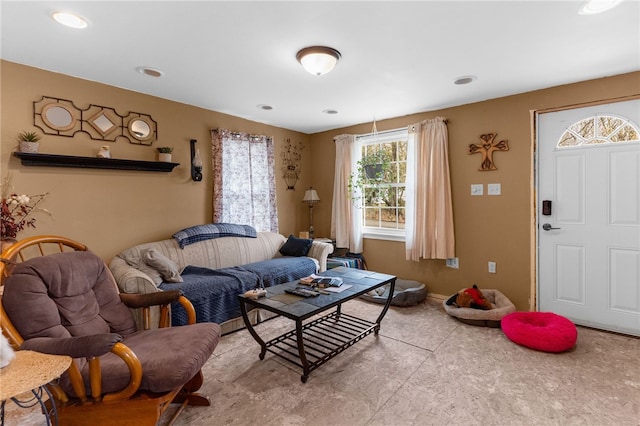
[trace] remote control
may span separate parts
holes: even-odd
[[[302,289],[286,289],[285,292],[288,293],[297,295],[305,297],[311,297],[318,296],[318,293],[315,292],[310,290]]]

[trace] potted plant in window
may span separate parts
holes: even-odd
[[[166,146],[164,147],[159,147],[157,148],[158,154],[158,161],[167,162],[171,162],[172,160],[172,154],[173,148],[171,147]]]
[[[31,153],[37,153],[39,150],[39,141],[41,137],[37,132],[31,132],[24,131],[18,134],[19,150],[20,152]]]
[[[391,156],[383,149],[376,149],[370,152],[366,152],[356,164],[356,171],[352,172],[349,179],[348,188],[349,196],[354,202],[358,202],[364,197],[365,187],[372,192],[376,192],[380,185],[385,179],[387,172],[390,168],[391,164]]]

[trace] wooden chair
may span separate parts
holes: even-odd
[[[58,382],[47,385],[57,406],[59,425],[155,425],[172,402],[181,404],[167,424],[172,423],[186,405],[210,406],[209,399],[196,393],[203,383],[201,368],[214,351],[220,336],[220,326],[212,323],[195,324],[195,312],[191,303],[177,291],[141,295],[119,294],[116,283],[107,266],[83,244],[64,237],[54,236],[36,236],[19,241],[3,252],[0,269],[3,291],[0,307],[0,327],[14,348],[72,357],[74,361]],[[161,306],[163,328],[137,331],[131,309],[149,311],[150,306]],[[169,307],[172,302],[180,302],[189,313],[190,326],[169,328]]]

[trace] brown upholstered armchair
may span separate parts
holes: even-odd
[[[181,403],[170,423],[185,405],[209,405],[208,398],[195,393],[203,383],[201,368],[210,357],[219,341],[220,329],[216,323],[195,323],[195,313],[190,303],[176,291],[141,295],[121,295],[109,270],[101,259],[80,243],[63,237],[41,236],[22,240],[3,252],[0,273],[4,289],[0,305],[0,327],[15,348],[73,357],[74,361],[58,382],[48,385],[56,404],[60,425],[110,424],[155,425],[170,403]],[[161,305],[163,325],[168,325],[169,305],[178,300],[190,313],[191,325],[137,331],[131,308],[148,310],[150,305]]]

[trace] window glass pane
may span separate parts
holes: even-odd
[[[638,135],[638,131],[628,124],[624,126],[610,138],[612,142],[618,142],[638,140],[639,139]]]
[[[398,160],[404,162],[408,161],[407,160],[407,140],[403,140],[398,142],[399,147]]]
[[[381,223],[381,227],[386,228],[397,229],[397,208],[380,208]]]
[[[603,137],[607,137],[613,133],[619,126],[623,124],[623,122],[620,118],[608,116],[599,116],[598,119],[598,135]]]
[[[594,130],[594,121],[592,118],[590,119],[583,120],[571,126],[570,129],[576,133],[576,134],[585,139],[589,139],[595,137]]]
[[[380,217],[379,210],[378,208],[366,208],[364,209],[365,217],[365,226],[375,227],[379,227],[379,221]]]
[[[578,141],[574,134],[571,133],[567,131],[563,135],[558,145],[559,146],[561,147],[572,146],[578,145]]]

